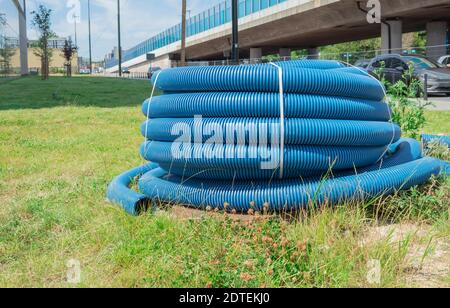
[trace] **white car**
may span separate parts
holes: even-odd
[[[441,64],[445,66],[450,67],[450,55],[447,55],[442,57],[437,61]]]

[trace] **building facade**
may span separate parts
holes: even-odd
[[[49,47],[52,53],[52,57],[50,63],[50,73],[60,73],[64,72],[65,64],[66,61],[63,54],[62,49],[64,45],[66,38],[57,38],[49,40]],[[30,40],[28,43],[28,67],[29,71],[33,71],[40,70],[41,66],[41,61],[40,57],[36,55],[37,50],[36,45],[37,41]],[[6,43],[7,47],[13,50],[14,54],[11,59],[10,67],[14,70],[20,69],[20,59],[19,40],[15,38],[7,38]],[[72,59],[72,72],[78,71],[78,56],[76,52]]]

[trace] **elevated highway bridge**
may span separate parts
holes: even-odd
[[[448,25],[450,21],[450,0],[380,0],[382,23],[369,23],[367,19],[367,1],[345,0],[239,0],[239,38],[241,57],[256,59],[268,54],[280,54],[280,56],[289,56],[292,49],[307,49],[310,55],[318,54],[318,47],[333,44],[378,37],[382,37],[382,50],[402,50],[402,34],[415,31],[428,30],[428,46],[442,46],[430,49],[429,56],[435,58],[448,52],[444,45],[448,44]],[[231,1],[227,0],[187,20],[187,59],[191,61],[202,60],[221,60],[227,57],[231,48]],[[180,56],[181,42],[181,23],[123,52],[123,67],[127,67],[133,72],[146,72],[150,66],[171,67]],[[110,59],[107,63],[107,71],[111,73],[118,71],[118,60]]]

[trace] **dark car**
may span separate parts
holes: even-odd
[[[428,85],[427,92],[430,94],[443,94],[450,95],[450,69],[422,56],[410,55],[395,55],[390,54],[376,57],[370,63],[367,68],[368,72],[374,75],[382,74],[387,81],[393,84],[404,79],[404,73],[409,69],[409,65],[412,64],[413,68],[413,77],[417,78],[423,81],[425,80],[425,74],[427,77]]]
[[[122,69],[122,74],[127,74],[127,75],[131,74],[130,70],[128,70],[130,69],[126,67]]]
[[[147,74],[148,75],[148,79],[151,79],[155,73],[161,70],[161,68],[159,67],[150,67]]]
[[[441,65],[446,66],[450,68],[450,55],[445,55],[447,56],[442,56],[438,61]]]

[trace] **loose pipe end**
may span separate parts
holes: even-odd
[[[114,179],[108,187],[107,194],[107,200],[122,207],[127,213],[134,216],[138,216],[152,208],[152,199],[147,196],[132,190],[130,186],[133,180],[137,177],[139,177],[151,170],[155,169],[158,165],[154,164],[149,164],[144,166],[138,167],[124,173]]]

